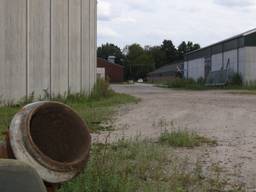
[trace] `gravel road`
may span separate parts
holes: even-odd
[[[189,156],[190,158],[199,159],[207,163],[216,163],[225,168],[227,175],[232,176],[240,181],[244,181],[251,192],[256,188],[256,95],[242,95],[234,94],[229,91],[182,91],[160,88],[145,84],[136,84],[134,85],[111,85],[114,90],[121,93],[126,93],[141,98],[141,102],[135,105],[130,105],[121,107],[115,119],[114,123],[117,130],[110,135],[111,140],[115,140],[122,137],[128,138],[137,136],[153,138],[157,138],[164,129],[175,129],[173,128],[187,129],[208,137],[217,140],[219,146],[213,147],[201,147],[197,149],[189,150],[182,150],[181,153]]]

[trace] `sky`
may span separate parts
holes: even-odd
[[[98,46],[105,43],[113,43],[122,48],[133,43],[138,43],[143,46],[150,45],[160,45],[164,39],[172,40],[177,47],[183,41],[192,41],[201,45],[205,46],[241,33],[251,29],[256,28],[256,0],[119,0],[98,0]]]

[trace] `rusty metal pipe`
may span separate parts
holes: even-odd
[[[79,174],[84,168],[88,160],[91,141],[89,130],[83,120],[69,107],[63,104],[56,102],[36,102],[23,107],[14,117],[11,123],[5,142],[0,147],[0,158],[15,158],[28,164],[37,170],[38,173],[46,183],[50,183],[50,187],[55,186],[59,184],[70,180]]]

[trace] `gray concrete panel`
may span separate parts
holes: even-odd
[[[97,31],[96,33],[97,19],[97,1],[95,0],[90,0],[90,88],[92,89],[95,83],[96,79],[96,67],[97,63],[96,58],[97,57],[95,53],[96,53],[97,47],[96,42],[97,36],[96,38]]]
[[[69,0],[69,90],[73,93],[75,93],[80,92],[81,88],[81,0]]]
[[[90,89],[90,0],[82,0],[82,91],[86,93],[89,93]]]
[[[1,101],[16,101],[22,97],[26,96],[26,0],[0,0],[0,5],[1,9],[0,14],[1,19],[0,22],[0,81],[0,94],[2,97]]]
[[[97,4],[96,0],[0,0],[0,91],[0,101],[16,101],[34,92],[36,97],[43,96],[46,90],[53,95],[63,94],[68,92],[69,88],[74,93],[82,91],[88,94],[94,84],[96,77],[96,58]]]
[[[50,0],[28,0],[28,26],[29,31],[28,40],[28,94],[35,93],[35,96],[42,96],[45,94],[43,90],[50,92]]]
[[[52,39],[51,48],[51,91],[52,95],[54,95],[63,94],[68,92],[68,51],[69,53],[68,46],[68,0],[52,0],[51,11],[52,18],[51,27],[51,41]]]

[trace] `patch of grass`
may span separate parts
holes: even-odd
[[[193,90],[218,90],[245,90],[256,91],[256,82],[248,82],[243,84],[243,80],[241,75],[238,73],[234,73],[231,77],[230,81],[225,85],[221,86],[206,86],[205,83],[205,79],[201,78],[200,77],[197,81],[192,79],[183,79],[177,78],[172,80],[160,82],[157,83],[157,86],[170,88],[174,89]]]
[[[69,94],[62,96],[58,96],[50,98],[46,97],[41,98],[38,100],[47,100],[56,101],[64,103],[68,105],[76,111],[88,125],[91,131],[91,132],[95,132],[105,130],[112,130],[112,126],[102,126],[102,123],[111,120],[112,115],[115,111],[115,107],[122,104],[135,103],[139,101],[138,99],[132,96],[124,94],[116,93],[110,89],[108,83],[104,84],[102,80],[95,85],[96,89],[95,87],[90,97],[84,94]],[[7,130],[9,126],[11,120],[16,113],[25,105],[36,100],[33,93],[29,98],[21,100],[18,104],[0,107],[0,140],[2,135],[1,133]],[[104,91],[100,90],[101,85],[102,86]]]
[[[197,90],[205,90],[208,88],[204,85],[203,81],[199,81],[197,82],[192,79],[187,79],[189,80],[183,79],[182,79],[176,78],[178,79],[171,80],[166,83],[167,87],[169,88],[180,89]]]
[[[130,140],[122,140],[116,143],[107,145],[99,144],[94,145],[91,152],[91,157],[87,167],[83,173],[79,177],[72,181],[63,185],[59,192],[132,192],[136,191],[147,192],[194,192],[217,191],[235,191],[239,192],[245,191],[242,185],[229,183],[228,179],[221,177],[220,169],[211,169],[207,176],[203,172],[203,168],[199,162],[194,164],[189,163],[188,160],[177,157],[173,151],[167,145],[163,145],[146,140],[142,141],[138,139],[134,139]]]
[[[0,141],[3,137],[2,133],[7,130],[12,119],[14,115],[18,112],[19,108],[20,107],[0,107]]]
[[[200,146],[204,144],[211,145],[215,145],[218,143],[215,141],[210,139],[199,135],[195,133],[191,133],[187,131],[181,130],[177,130],[179,131],[170,131],[172,132],[165,131],[162,133],[159,139],[159,142],[163,144],[168,144],[169,146],[178,147],[195,147]]]
[[[105,98],[97,99],[92,99],[90,98],[83,101],[77,102],[72,102],[68,101],[67,104],[73,108],[83,119],[87,123],[89,127],[92,132],[103,131],[110,131],[114,129],[110,126],[103,126],[102,122],[103,123],[109,121],[115,112],[115,107],[123,104],[134,103],[138,102],[138,99],[134,97],[129,95],[116,93],[112,93],[111,96]]]

